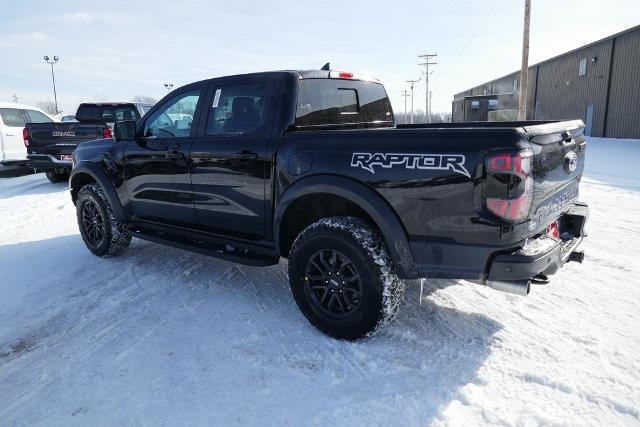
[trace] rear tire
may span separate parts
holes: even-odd
[[[51,183],[58,183],[69,179],[69,175],[68,171],[60,172],[56,170],[48,170],[44,172],[46,176]]]
[[[117,256],[128,248],[132,238],[127,225],[118,221],[113,214],[111,207],[102,190],[98,184],[93,183],[86,185],[80,189],[76,203],[76,210],[79,229],[86,246],[93,254],[103,257]]]
[[[300,309],[311,324],[326,334],[339,339],[354,340],[373,335],[394,319],[402,301],[405,287],[404,283],[396,274],[384,241],[376,229],[361,219],[352,217],[334,217],[322,219],[307,227],[296,239],[291,250],[289,260],[289,277],[292,293]]]

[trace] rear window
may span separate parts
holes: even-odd
[[[130,120],[136,120],[140,118],[136,107],[132,105],[115,106],[109,105],[94,105],[86,104],[79,107],[76,115],[76,119],[83,122],[113,123],[117,121]]]
[[[81,105],[78,109],[76,115],[76,120],[84,122],[97,122],[102,117],[99,111],[99,107],[95,105]]]
[[[393,126],[394,122],[391,105],[383,86],[379,83],[350,80],[324,79],[304,79],[299,81],[299,89],[296,116],[296,125],[300,127],[350,127]]]
[[[25,123],[24,117],[19,109],[9,108],[0,108],[0,116],[3,122],[6,126],[13,127],[24,127]]]

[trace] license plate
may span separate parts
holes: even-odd
[[[73,160],[73,156],[71,155],[60,155],[60,160],[65,161],[71,161]]]

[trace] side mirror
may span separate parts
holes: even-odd
[[[114,126],[114,138],[116,142],[123,140],[134,140],[136,137],[136,121],[134,120],[117,121]]]

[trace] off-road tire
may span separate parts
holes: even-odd
[[[78,194],[76,205],[77,220],[81,235],[88,249],[94,254],[98,256],[105,257],[117,256],[127,249],[130,244],[132,237],[128,230],[128,226],[118,221],[113,214],[111,207],[100,186],[95,183],[90,183],[81,188]],[[84,209],[87,204],[91,204],[92,208],[95,206],[96,217],[99,223],[103,224],[103,233],[101,239],[95,239],[86,225],[86,221],[83,220]]]
[[[309,322],[321,331],[337,339],[354,340],[373,335],[394,319],[403,300],[405,285],[395,272],[392,261],[385,244],[377,229],[363,220],[353,217],[331,217],[322,219],[305,228],[296,239],[289,254],[289,279],[293,296],[300,309]],[[320,303],[320,299],[326,302],[324,290],[319,290],[322,286],[311,285],[325,280],[317,278],[328,276],[316,273],[308,275],[310,262],[317,259],[317,254],[326,249],[328,254],[337,253],[338,261],[333,261],[344,266],[344,258],[351,262],[361,280],[361,300],[343,301],[339,307],[354,307],[340,318],[332,317]],[[341,286],[333,281],[330,285],[336,293]],[[334,278],[337,270],[333,270]]]
[[[65,172],[61,173],[56,171],[57,170],[46,170],[45,174],[48,180],[52,183],[57,183],[62,182],[69,179],[69,173],[65,171]]]

